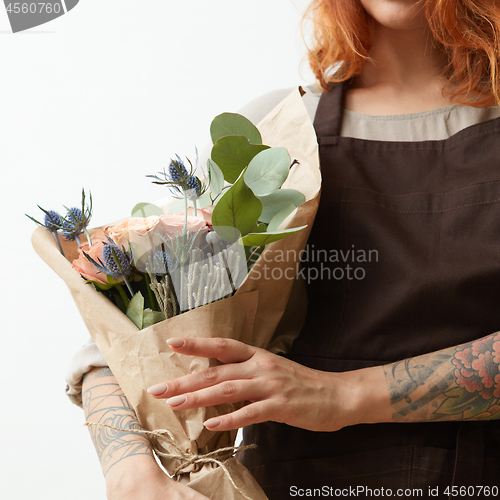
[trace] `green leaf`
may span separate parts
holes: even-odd
[[[280,188],[283,184],[288,176],[291,160],[287,150],[281,147],[270,148],[259,153],[251,160],[245,173],[245,182],[257,196],[264,196],[269,195]]]
[[[244,169],[257,154],[264,150],[269,148],[268,146],[251,144],[245,136],[228,136],[218,139],[211,151],[211,158],[219,167],[223,173],[225,180],[230,183],[234,183]]]
[[[286,206],[271,219],[268,226],[268,232],[275,232],[283,221],[296,209],[295,204],[290,203]]]
[[[108,284],[108,285],[98,282],[90,280],[86,280],[86,283],[89,283],[96,287],[97,289],[102,290],[108,290],[114,287],[114,285],[112,284]]]
[[[148,217],[153,215],[157,215],[159,216],[164,214],[163,210],[157,206],[153,204],[147,203],[139,203],[132,208],[131,217]]]
[[[302,230],[308,226],[306,225],[300,227],[285,229],[287,230],[273,232],[255,233],[251,233],[241,238],[240,242],[245,246],[257,246],[266,245],[273,242],[278,241],[290,235]]]
[[[259,219],[262,222],[269,223],[273,217],[291,203],[296,207],[300,206],[301,204],[305,202],[305,196],[297,190],[289,189],[280,189],[266,196],[258,196],[263,204],[263,208],[262,213]]]
[[[159,311],[154,311],[148,308],[144,310],[143,325],[143,329],[165,320],[165,315],[163,312]]]
[[[250,233],[261,233],[266,231],[267,229],[267,225],[263,223],[258,223],[251,229]]]
[[[143,329],[144,311],[144,299],[141,293],[138,291],[130,301],[127,310],[126,315],[140,330]]]
[[[232,243],[236,241],[242,236],[247,235],[256,224],[262,210],[262,204],[244,182],[244,171],[232,187],[227,190],[215,207],[212,216],[212,223],[217,234],[226,241]]]
[[[207,161],[207,166],[209,175],[210,183],[210,191],[213,197],[216,197],[222,190],[224,186],[224,176],[222,172],[218,166],[210,157]]]
[[[210,129],[211,138],[214,144],[221,138],[227,136],[243,136],[247,137],[251,144],[262,144],[262,139],[259,130],[246,118],[240,114],[230,113],[224,113],[217,116],[212,122]]]

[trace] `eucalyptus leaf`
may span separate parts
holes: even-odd
[[[291,189],[280,189],[266,196],[258,196],[263,204],[263,208],[262,213],[259,219],[262,222],[269,223],[275,215],[285,208],[288,204],[292,203],[296,207],[300,206],[301,204],[305,202],[305,196],[299,191]]]
[[[256,224],[262,210],[262,204],[244,182],[244,171],[231,188],[227,190],[215,207],[212,214],[212,223],[215,230],[220,237],[226,241],[232,243],[249,233]]]
[[[220,137],[231,136],[243,136],[247,137],[251,144],[262,144],[262,139],[259,130],[246,118],[240,114],[232,113],[224,113],[217,116],[212,122],[210,129],[211,138],[214,145]]]
[[[281,147],[274,147],[263,151],[258,154],[251,160],[245,173],[245,182],[257,196],[264,196],[269,195],[281,187],[285,181],[289,172],[291,160],[287,150]]]
[[[261,233],[266,231],[267,229],[267,225],[263,223],[258,223],[251,229],[250,233]]]
[[[232,184],[237,180],[243,170],[257,154],[266,149],[269,149],[269,146],[251,144],[247,138],[243,136],[228,136],[218,139],[211,151],[211,158],[219,167],[223,173],[225,180]]]
[[[164,214],[163,210],[157,206],[153,204],[149,203],[139,203],[132,208],[131,217],[147,217],[155,215],[159,216]]]
[[[251,246],[249,247],[257,246],[266,245],[273,242],[278,241],[290,235],[298,232],[302,230],[308,226],[306,225],[298,227],[286,229],[281,231],[258,233],[250,233],[245,236],[241,238],[240,242],[245,246]]]
[[[143,324],[142,328],[144,329],[155,324],[165,320],[165,315],[163,312],[159,311],[154,311],[148,308],[143,311]]]
[[[286,206],[271,219],[268,226],[268,232],[274,232],[278,230],[278,228],[281,224],[296,208],[294,204],[290,203]]]
[[[138,291],[130,301],[127,308],[126,315],[140,330],[143,328],[144,310],[144,299],[141,293]]]
[[[222,190],[224,186],[224,176],[222,172],[218,166],[210,157],[207,161],[207,166],[209,174],[210,184],[210,191],[213,197],[216,197]]]

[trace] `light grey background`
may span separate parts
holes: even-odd
[[[85,427],[82,410],[70,404],[64,393],[64,376],[71,356],[87,340],[87,333],[64,284],[33,252],[29,239],[35,225],[22,214],[40,215],[35,204],[51,209],[78,204],[82,186],[92,190],[95,207],[94,225],[103,224],[128,214],[135,202],[152,201],[164,195],[161,187],[150,184],[144,176],[163,168],[172,154],[193,155],[194,146],[202,147],[208,141],[210,120],[221,112],[235,110],[250,100],[270,90],[310,82],[311,77],[305,65],[301,76],[299,67],[303,52],[298,25],[306,0],[193,0],[184,2],[165,0],[82,0],[71,12],[45,25],[13,35],[3,5],[0,14],[0,150],[2,221],[0,235],[2,262],[0,286],[2,346],[1,356],[0,471],[0,497],[8,499],[66,500],[105,499],[104,483],[96,455]]]

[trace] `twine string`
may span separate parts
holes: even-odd
[[[253,500],[241,488],[237,486],[229,470],[223,461],[214,457],[226,453],[230,454],[225,460],[232,456],[239,451],[256,448],[256,444],[236,447],[232,446],[221,448],[205,454],[193,454],[177,448],[173,434],[168,429],[162,429],[151,431],[140,429],[122,429],[107,424],[92,422],[88,422],[83,425],[88,427],[93,426],[107,427],[113,430],[129,433],[141,434],[151,436],[156,443],[160,439],[168,439],[170,445],[174,447],[178,453],[166,453],[159,450],[158,444],[152,444],[155,453],[162,457],[180,460],[182,464],[174,471],[173,476],[176,477],[191,465],[196,464],[212,463],[218,465],[223,471],[233,487],[247,500]]]

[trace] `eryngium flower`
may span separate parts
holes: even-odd
[[[107,274],[112,276],[115,278],[121,278],[130,275],[132,269],[131,262],[132,260],[130,256],[116,245],[109,243],[105,243],[102,254],[104,264],[108,271]]]
[[[61,253],[64,257],[64,253],[57,231],[61,229],[62,218],[58,212],[51,210],[46,210],[41,207],[37,205],[45,214],[44,218],[44,222],[42,223],[30,216],[26,214],[25,215],[37,224],[45,228],[53,233],[55,237],[59,247]]]
[[[26,216],[37,224],[43,227],[52,232],[55,232],[61,229],[62,219],[59,213],[55,211],[51,210],[46,210],[41,207],[37,205],[39,209],[43,211],[45,215],[43,223],[26,214]]]
[[[152,183],[169,186],[174,197],[183,197],[185,192],[191,200],[195,200],[205,192],[207,188],[194,173],[195,168],[188,158],[189,168],[189,172],[185,164],[177,154],[176,159],[171,161],[168,167],[167,171],[159,172],[159,175],[148,175],[147,177],[154,179]]]
[[[177,267],[178,263],[176,259],[171,257],[168,253],[162,250],[158,250],[150,256],[149,262],[149,266],[150,274],[153,274],[161,276],[165,276],[167,272],[171,272]]]
[[[92,195],[89,196],[90,200],[89,206],[85,204],[85,193],[82,189],[82,205],[81,209],[76,207],[69,208],[65,207],[67,211],[66,217],[61,217],[62,226],[61,230],[66,240],[72,241],[76,240],[79,245],[79,236],[85,232],[90,243],[90,239],[87,233],[87,229],[86,229],[90,222],[92,213]]]
[[[84,252],[83,254],[98,270],[115,279],[123,279],[130,293],[131,297],[133,297],[134,293],[127,278],[132,272],[132,259],[131,255],[122,249],[121,249],[106,235],[108,242],[103,242],[104,246],[102,252],[102,261],[99,257],[97,261]]]
[[[61,227],[61,217],[59,213],[55,211],[51,210],[47,211],[46,211],[44,219],[44,227],[53,232],[58,231]]]
[[[102,261],[100,258],[96,261],[84,252],[85,257],[100,271],[107,275],[117,279],[124,278],[130,275],[132,271],[132,257],[128,253],[121,249],[107,236],[108,242],[103,242],[104,246],[102,252]]]
[[[78,208],[74,207],[69,209],[63,221],[62,226],[62,231],[64,235],[66,240],[72,241],[74,240],[83,233],[83,229],[89,223],[85,224],[84,217],[82,211]]]

